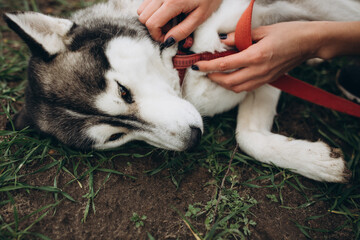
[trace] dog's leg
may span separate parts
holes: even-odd
[[[286,168],[312,179],[320,181],[337,182],[345,182],[349,175],[346,171],[345,163],[341,153],[333,151],[330,147],[321,141],[315,142],[311,142],[303,140],[297,140],[276,134],[270,132],[273,122],[273,118],[276,113],[276,107],[280,91],[270,86],[266,85],[248,94],[245,99],[241,104],[239,108],[236,131],[238,144],[242,150],[259,161],[276,165],[280,167]]]

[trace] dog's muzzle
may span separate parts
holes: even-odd
[[[186,150],[191,150],[195,148],[200,142],[202,134],[202,132],[200,128],[195,127],[191,127],[191,134],[188,146]]]

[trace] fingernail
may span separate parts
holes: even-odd
[[[222,41],[223,40],[227,39],[227,34],[225,34],[221,33],[220,35],[219,33],[219,37]]]
[[[191,68],[192,70],[197,71],[199,70],[199,67],[196,65],[192,65]]]
[[[168,37],[170,38],[166,39],[166,41],[162,44],[162,48],[166,48],[170,47],[175,44],[176,41],[175,40],[173,37]]]

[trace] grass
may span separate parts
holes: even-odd
[[[209,184],[214,185],[217,190],[213,197],[206,202],[194,203],[188,206],[188,212],[178,212],[195,237],[203,239],[223,238],[244,238],[250,234],[255,224],[252,214],[252,207],[263,203],[257,201],[257,197],[241,193],[241,189],[270,189],[273,193],[265,195],[267,200],[290,211],[296,209],[305,209],[324,201],[329,207],[328,212],[322,215],[309,215],[305,220],[309,222],[325,218],[329,215],[336,215],[345,219],[342,225],[335,229],[327,229],[312,227],[294,220],[293,224],[308,238],[319,232],[323,234],[350,229],[352,239],[360,239],[360,128],[358,120],[326,109],[316,108],[310,103],[305,103],[285,94],[279,104],[279,112],[286,115],[289,102],[304,106],[298,116],[294,116],[297,121],[310,122],[317,135],[334,147],[341,148],[352,174],[351,184],[346,185],[338,184],[315,183],[310,190],[303,178],[286,170],[259,163],[238,151],[234,156],[227,176],[228,164],[235,142],[233,131],[235,124],[234,111],[211,119],[205,119],[206,132],[199,147],[194,152],[176,153],[156,149],[136,143],[111,151],[100,151],[81,152],[75,151],[48,138],[43,138],[28,129],[20,131],[0,130],[0,209],[10,207],[11,217],[0,215],[0,239],[25,239],[32,238],[49,239],[45,235],[32,231],[33,226],[47,217],[54,214],[64,201],[77,202],[72,193],[62,190],[73,183],[88,191],[81,197],[86,203],[81,221],[86,222],[90,214],[96,214],[97,209],[95,199],[113,175],[119,175],[135,181],[136,177],[117,170],[113,167],[113,160],[120,158],[146,158],[154,155],[163,162],[156,168],[146,171],[146,175],[155,175],[164,170],[168,171],[170,179],[178,189],[181,185],[182,179],[193,170],[203,166],[209,171],[213,179]],[[23,102],[23,97],[26,75],[26,69],[29,52],[23,44],[9,35],[9,30],[1,25],[0,60],[0,114],[11,120],[11,116]],[[316,68],[304,65],[294,70],[292,74],[311,83],[338,94],[333,78],[337,70],[350,61],[347,59],[339,59]],[[23,216],[19,216],[19,203],[18,194],[32,192],[46,193],[53,195],[53,202],[34,209]],[[89,1],[78,1],[56,0],[52,11],[66,16],[71,10],[89,5]],[[1,7],[7,9],[30,10],[37,11],[41,8],[36,1],[10,1],[0,2]],[[296,206],[289,206],[283,193],[290,190],[303,196],[303,204]],[[52,178],[46,185],[38,186],[29,183],[29,177],[47,172]],[[129,222],[141,226],[143,218],[136,214]],[[59,174],[65,174],[71,179],[59,187]],[[254,174],[245,180],[241,175],[241,169],[248,169]],[[281,118],[275,120],[274,131],[282,131]],[[95,183],[94,176],[102,172],[105,177],[99,182]],[[202,225],[203,232],[195,228],[195,223]],[[221,188],[221,183],[224,178],[226,183]],[[154,239],[149,232],[148,239]]]
[[[251,234],[249,227],[256,225],[256,222],[250,218],[251,215],[250,208],[257,204],[257,201],[253,198],[248,196],[244,197],[240,197],[238,191],[233,189],[224,189],[220,198],[220,202],[218,199],[212,199],[205,204],[200,203],[190,204],[186,213],[185,217],[189,219],[196,219],[204,214],[205,216],[204,224],[207,231],[205,235],[204,239],[212,239],[225,238],[225,239],[238,237],[243,238]],[[218,219],[218,221],[214,220]]]

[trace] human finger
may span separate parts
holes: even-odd
[[[235,32],[231,32],[233,33],[229,33],[225,35],[226,37],[225,39],[224,36],[221,40],[221,42],[229,46],[235,46]]]
[[[249,65],[250,64],[249,59],[247,52],[243,51],[243,52],[238,53],[208,61],[200,61],[195,63],[195,67],[196,65],[200,71],[207,72],[220,72],[237,69],[245,67]]]
[[[169,21],[177,16],[181,13],[182,13],[182,8],[178,6],[174,6],[170,7],[163,4],[155,11],[145,23],[146,27],[148,28],[149,32],[154,39],[158,41],[161,40],[161,42],[164,38],[164,35],[162,29],[162,27],[166,25]]]
[[[244,91],[251,91],[270,81],[271,77],[267,75],[254,74],[254,70],[247,68],[230,73],[215,73],[207,75],[209,79],[223,87],[229,90],[233,91],[237,93]]]
[[[261,79],[258,80],[248,81],[238,85],[233,86],[230,90],[236,93],[241,93],[239,92],[248,91],[246,92],[252,91],[260,87],[266,83],[266,81]]]
[[[152,1],[147,4],[145,9],[143,10],[139,16],[139,20],[141,23],[146,24],[146,23],[153,14],[161,7],[163,3],[160,1]]]
[[[141,14],[147,6],[152,0],[144,0],[137,10],[137,14],[140,15],[141,15]]]
[[[268,26],[264,27],[259,27],[255,29],[252,30],[252,40],[256,42],[260,40],[265,37],[267,30],[270,27]],[[221,42],[229,46],[234,46],[236,45],[235,32],[233,32],[226,34],[222,35],[222,37]]]
[[[252,80],[252,77],[251,77],[246,73],[247,69],[243,69],[235,71],[229,73],[219,72],[211,73],[206,76],[212,81],[229,90],[231,90],[234,86],[242,84],[250,80]]]
[[[169,30],[165,36],[165,39],[169,39],[167,38],[172,37],[177,40],[175,41],[180,41],[184,39],[190,35],[205,19],[202,15],[201,11],[194,10],[196,11],[191,12],[185,19],[175,26],[170,30]]]
[[[252,40],[256,42],[257,42],[264,38],[267,34],[270,27],[271,29],[271,25],[269,26],[262,26],[254,29],[253,28],[251,32]]]

